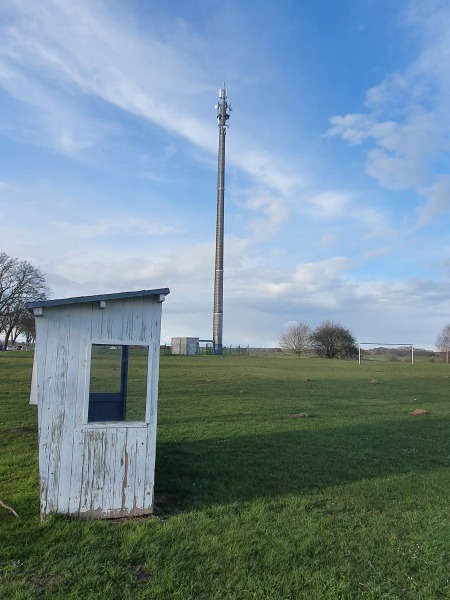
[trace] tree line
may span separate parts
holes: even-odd
[[[355,358],[358,354],[358,349],[356,341],[351,332],[340,324],[327,320],[313,330],[305,323],[298,323],[291,326],[279,336],[279,345],[282,350],[295,353],[298,357],[303,354],[312,352],[320,358],[334,359],[332,358],[346,359]]]
[[[334,358],[347,359],[356,357],[359,351],[356,340],[350,330],[337,323],[326,320],[314,330],[305,323],[300,322],[292,325],[279,336],[279,347],[284,351],[294,353],[299,356],[308,353],[312,353],[322,358]],[[448,365],[450,358],[450,324],[446,324],[436,339],[435,346],[442,355]],[[377,354],[384,354],[388,352],[394,355],[404,353],[405,348],[394,349],[381,347],[363,351],[364,353]],[[413,352],[417,355],[429,355],[429,351],[418,347]]]
[[[50,291],[43,274],[39,268],[33,266],[31,262],[11,257],[4,252],[0,252],[0,335],[3,339],[2,349],[6,350],[10,344],[14,344],[20,335],[24,336],[27,344],[31,343],[35,338],[34,316],[25,308],[25,304],[30,301],[44,300],[49,297]]]
[[[445,362],[448,364],[449,363],[450,341],[450,324],[446,324],[443,328],[441,332],[438,336],[435,343],[436,348],[442,353],[445,358]]]

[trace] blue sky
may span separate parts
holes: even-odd
[[[178,336],[212,337],[212,322],[218,131],[214,108],[219,87],[225,80],[232,109],[227,140],[225,215],[224,344],[275,345],[282,330],[296,321],[315,327],[328,318],[349,328],[359,341],[413,344],[430,348],[449,318],[450,274],[450,160],[450,7],[446,1],[329,0],[231,1],[76,0],[4,0],[0,5],[0,207],[3,224],[0,249],[15,257],[30,260],[45,272],[54,297],[168,287],[172,290],[164,305],[162,341]]]

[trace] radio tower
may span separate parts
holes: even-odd
[[[223,86],[219,91],[219,101],[216,106],[219,132],[218,171],[217,204],[216,237],[215,269],[214,292],[213,344],[213,350],[215,355],[222,355],[223,305],[223,262],[224,240],[224,186],[225,164],[225,143],[226,129],[228,126],[229,113],[231,109],[227,102],[227,90],[224,83]]]

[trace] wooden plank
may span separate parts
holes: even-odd
[[[160,349],[160,334],[162,307],[161,303],[153,303],[151,312],[149,311],[151,318],[149,329],[149,351],[147,405],[147,421],[149,424],[146,442],[146,452],[144,486],[144,496],[143,509],[147,511],[153,511],[154,495],[154,483],[156,451],[157,413],[159,373]],[[149,305],[151,301],[148,298],[146,304]]]
[[[130,514],[134,511],[142,509],[142,495],[140,492],[140,487],[141,483],[138,479],[138,465],[140,461],[145,460],[145,447],[146,427],[141,428],[127,428],[126,451],[128,458],[128,469],[126,478],[122,481],[122,496],[121,511]]]
[[[38,406],[38,400],[37,377],[37,345],[36,343],[33,355],[33,365],[31,385],[30,392],[30,397],[29,404]]]
[[[36,383],[36,390],[38,405],[42,404],[44,373],[47,349],[48,329],[42,319],[35,320],[36,332],[36,340],[33,361],[36,365],[36,371],[35,375]]]
[[[89,335],[90,339],[94,341],[102,339],[103,320],[104,320],[107,309],[100,309],[96,306],[92,305],[91,320],[91,325]]]
[[[93,311],[92,305],[87,304],[79,306],[76,312],[77,320],[73,324],[73,330],[71,334],[70,352],[69,356],[70,366],[70,378],[67,383],[68,387],[67,394],[67,408],[64,429],[64,444],[68,462],[67,467],[69,475],[68,487],[62,493],[65,497],[64,501],[61,500],[61,511],[65,510],[69,514],[78,514],[81,487],[82,453],[81,455],[82,439],[80,432],[83,421],[84,409],[87,394],[86,367],[87,362],[86,357],[88,345],[88,332],[90,331]]]
[[[125,472],[127,468],[124,457],[124,448],[126,441],[126,432],[119,427],[112,429],[106,429],[105,434],[110,440],[110,446],[108,454],[105,457],[105,468],[103,476],[102,516],[107,516],[120,506],[121,498],[121,483]]]
[[[134,484],[132,494],[132,511],[140,510],[145,511],[145,482],[146,472],[147,450],[147,442],[149,427],[140,429],[136,439],[136,460],[134,466],[134,471],[133,475],[134,479]]]
[[[160,303],[153,303],[152,318],[150,328],[148,367],[147,384],[148,389],[147,394],[147,414],[146,419],[156,431],[157,419],[157,405],[158,395],[159,373],[160,349],[160,329],[162,306]]]
[[[53,311],[45,311],[41,325],[46,327],[47,341],[45,352],[38,352],[38,359],[43,363],[43,368],[38,368],[39,453],[40,493],[41,514],[45,515],[56,511],[57,505],[54,499],[54,451],[55,427],[59,421],[59,408],[54,391],[57,374],[56,370],[60,321],[60,308]]]
[[[143,504],[143,511],[149,513],[153,512],[154,492],[155,463],[156,449],[156,429],[150,426],[148,428],[146,442],[146,456],[144,464],[145,466],[144,487]]]
[[[114,434],[107,440],[106,430],[102,429],[85,429],[83,432],[83,462],[81,492],[81,499],[79,509],[80,517],[83,513],[91,515],[91,517],[102,517],[102,512],[103,487],[105,468],[109,470],[111,452],[114,452]],[[107,462],[105,466],[105,458]]]
[[[92,460],[90,472],[92,476],[88,483],[89,487],[88,492],[89,497],[88,501],[89,511],[92,514],[97,514],[101,515],[103,511],[102,505],[104,493],[111,485],[109,478],[114,462],[114,456],[116,449],[115,437],[113,432],[103,429],[86,430],[85,434],[92,451],[90,455]],[[110,439],[112,443],[109,443]]]
[[[72,379],[77,366],[71,354],[72,338],[77,332],[79,325],[76,313],[67,306],[62,306],[59,312],[58,321],[58,336],[56,340],[57,350],[54,372],[54,384],[52,388],[52,395],[54,406],[50,443],[52,450],[50,461],[50,468],[49,489],[52,506],[47,509],[51,512],[67,513],[70,484],[70,479],[72,456],[73,420],[72,415],[74,404]]]
[[[60,425],[58,430],[58,434],[53,443],[53,452],[57,457],[54,462],[54,494],[57,507],[56,512],[67,513],[69,504],[72,463],[72,450],[74,431],[74,410],[76,399],[76,375],[78,364],[77,360],[78,346],[77,339],[79,335],[80,322],[78,313],[73,311],[68,306],[63,306],[59,315],[60,325],[58,333],[57,374],[57,381],[55,387],[55,401],[57,405]]]
[[[131,317],[132,321],[132,339],[136,341],[141,344],[145,344],[145,337],[142,336],[142,324],[144,320],[144,304],[145,300],[143,297],[139,297],[132,300],[132,313]]]

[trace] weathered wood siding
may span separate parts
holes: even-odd
[[[35,347],[33,358],[33,365],[32,376],[29,405],[38,405],[37,386],[37,355]]]
[[[152,513],[154,478],[161,306],[155,296],[109,301],[103,309],[96,303],[48,307],[43,309],[43,316],[36,318],[37,335],[35,385],[38,400],[39,420],[39,466],[41,486],[41,514],[60,513],[71,514],[89,518],[134,516]],[[92,343],[145,345],[149,346],[146,418],[145,422],[88,423],[90,353]]]

